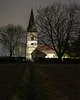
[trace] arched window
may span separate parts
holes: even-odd
[[[34,36],[33,37],[32,35],[31,40],[34,40]]]

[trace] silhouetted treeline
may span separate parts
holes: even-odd
[[[58,64],[58,63],[71,64],[80,64],[80,59],[77,59],[65,58],[62,59],[62,63],[60,59],[56,58],[35,58],[34,61],[34,63],[46,63],[44,64],[51,63]],[[2,57],[4,58],[0,58],[0,63],[9,62],[28,62],[29,60],[26,60],[26,57]],[[30,61],[30,62],[31,62],[32,61]]]
[[[57,63],[55,64],[59,63],[72,64],[80,64],[80,59],[75,59],[67,58],[63,58],[61,63],[61,60],[57,59],[59,58],[36,58],[35,57],[34,62],[43,63]]]
[[[24,57],[2,57],[4,58],[0,58],[0,62],[25,62],[26,60],[26,58]]]

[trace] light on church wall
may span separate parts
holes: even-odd
[[[53,58],[55,54],[46,54],[48,55],[44,58]]]

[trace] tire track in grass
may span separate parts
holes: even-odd
[[[36,92],[35,96],[35,100],[68,100],[68,98],[63,96],[60,92],[55,90],[54,87],[51,82],[48,76],[37,68],[36,67],[34,71],[34,75],[35,89],[35,94]]]
[[[63,96],[57,91],[55,91],[54,87],[51,82],[48,76],[40,70],[31,64],[29,64],[25,71],[23,78],[21,81],[21,82],[17,90],[15,95],[14,95],[13,99],[10,100],[68,100],[67,98]]]
[[[34,67],[32,64],[28,64],[28,67],[26,69],[22,79],[20,83],[18,88],[17,88],[16,92],[12,98],[11,100],[35,100],[35,94],[34,81],[34,77],[33,73]]]
[[[29,87],[30,85],[29,95],[29,99],[27,100],[35,100],[35,93],[34,80],[34,72],[33,74],[34,70],[34,66],[31,64],[28,65],[28,66],[30,73],[30,80]]]
[[[24,74],[22,79],[15,93],[11,99],[9,100],[30,100],[28,99],[29,97],[29,93],[30,87],[29,89],[30,76],[30,72],[28,68],[29,67],[27,67]]]

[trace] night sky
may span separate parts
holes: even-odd
[[[36,8],[39,8],[41,5],[42,7],[52,3],[55,1],[66,2],[70,1],[68,0],[0,0],[0,26],[11,24],[13,24],[17,25],[15,24],[19,25],[17,24],[22,25],[26,30],[29,20],[29,18],[31,9],[32,7],[34,11],[34,15],[36,15]],[[76,0],[77,1],[75,2],[80,3],[80,0]],[[75,0],[71,0],[71,2],[74,1],[75,1]]]

